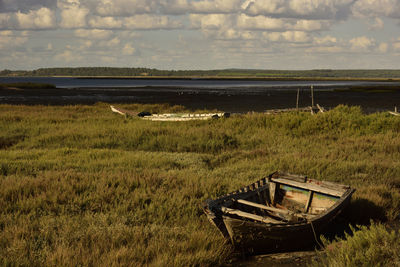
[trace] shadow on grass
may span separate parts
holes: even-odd
[[[382,222],[386,222],[387,220],[383,207],[378,206],[368,199],[364,199],[360,198],[351,201],[350,205],[339,215],[335,219],[330,228],[323,236],[329,240],[334,240],[336,237],[343,238],[345,237],[345,233],[352,234],[352,230],[350,229],[350,225],[354,226],[357,230],[357,226],[364,225],[366,226],[371,224],[371,221]]]

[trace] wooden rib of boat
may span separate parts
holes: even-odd
[[[204,206],[204,210],[208,218],[235,247],[244,253],[255,254],[298,249],[314,244],[317,238],[327,230],[335,217],[347,206],[354,191],[349,186],[309,179],[305,176],[294,175],[281,172],[275,172],[267,177],[214,200],[208,200]]]
[[[156,114],[152,114],[148,112],[135,113],[133,112],[112,106],[110,106],[111,110],[116,113],[127,116],[132,116],[136,117],[137,116],[141,118],[146,120],[157,121],[179,121],[202,120],[206,120],[220,118],[225,117],[223,118],[228,118],[230,115],[230,113],[176,113]]]

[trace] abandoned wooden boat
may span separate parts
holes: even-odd
[[[314,244],[316,240],[330,225],[333,220],[346,206],[355,190],[347,186],[329,182],[319,181],[302,176],[279,172],[275,172],[267,177],[233,192],[214,200],[208,200],[204,206],[204,210],[208,218],[237,249],[245,253],[252,254],[264,253],[287,250],[301,249]]]
[[[152,114],[148,112],[144,112],[136,113],[126,110],[112,106],[110,106],[111,110],[116,113],[127,116],[139,117],[146,120],[157,121],[180,121],[201,120],[205,120],[221,118],[228,118],[230,115],[230,113],[176,113],[156,114]]]

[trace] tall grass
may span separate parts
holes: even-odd
[[[279,169],[320,179],[349,184],[357,189],[348,216],[350,223],[365,223],[371,219],[392,220],[399,216],[400,189],[400,119],[384,113],[363,115],[359,108],[342,106],[323,114],[294,113],[271,116],[256,113],[218,120],[179,122],[154,122],[120,116],[112,113],[107,105],[102,103],[91,106],[22,106],[0,105],[0,263],[7,265],[144,265],[207,266],[223,264],[229,256],[231,248],[202,214],[201,204],[207,199],[226,193]],[[169,112],[184,111],[183,107],[160,105],[121,105],[133,111]]]
[[[400,266],[400,247],[399,234],[398,230],[391,230],[380,224],[372,223],[371,227],[361,226],[356,230],[353,226],[351,229],[353,233],[346,235],[345,239],[337,239],[335,242],[331,243],[325,240],[324,242],[327,247],[327,249],[319,253],[319,257],[311,264],[314,266],[346,266],[350,267],[369,266]]]

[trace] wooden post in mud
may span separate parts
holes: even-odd
[[[297,95],[296,106],[297,111],[299,107],[299,98],[300,88],[298,88],[297,91]]]
[[[397,110],[397,106],[395,106],[394,111],[395,113],[399,112]]]
[[[311,107],[314,107],[314,94],[313,85],[311,85],[311,93],[312,103]]]

